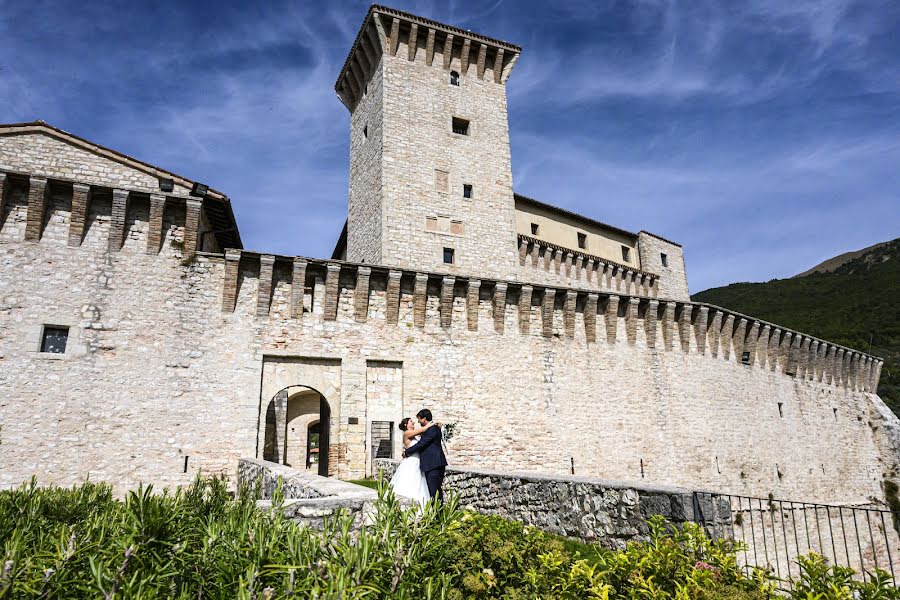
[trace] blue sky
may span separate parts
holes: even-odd
[[[900,236],[900,34],[900,3],[890,0],[622,2],[396,1],[392,6],[518,44],[524,51],[507,85],[515,191],[632,230],[647,229],[684,244],[691,291],[738,281],[757,281],[793,275],[832,255]],[[349,116],[332,87],[368,5],[362,2],[47,2],[3,0],[0,12],[0,122],[41,120],[219,189],[231,196],[246,248],[291,255],[329,256],[346,214]]]

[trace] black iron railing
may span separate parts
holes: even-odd
[[[703,506],[730,506],[731,512],[729,531],[712,533],[729,535],[747,547],[738,554],[739,564],[749,572],[755,567],[768,569],[780,579],[787,581],[801,575],[797,557],[815,552],[826,557],[831,564],[853,568],[860,579],[866,579],[877,569],[890,573],[894,585],[900,585],[895,573],[900,573],[900,536],[889,511],[869,507],[833,505],[735,495],[695,493],[695,519],[705,527],[711,520]]]

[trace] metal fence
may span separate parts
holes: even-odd
[[[866,579],[877,568],[889,573],[895,585],[900,585],[896,575],[900,573],[900,537],[889,511],[865,507],[832,505],[722,494],[696,494],[694,507],[711,506],[731,506],[730,531],[724,533],[745,544],[747,548],[738,554],[739,564],[749,572],[754,566],[769,569],[780,579],[789,580],[800,576],[800,568],[796,558],[814,552],[825,556],[831,564],[854,568],[859,578]],[[695,511],[700,522],[706,525],[707,517],[701,509]]]

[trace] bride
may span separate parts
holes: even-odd
[[[431,499],[425,477],[420,468],[420,459],[416,453],[402,460],[390,481],[390,485],[396,495],[413,499],[424,505]],[[429,428],[437,424],[433,421],[423,427],[413,428],[414,419],[407,417],[399,423],[399,428],[403,433],[403,445],[405,449],[417,443],[421,434]]]

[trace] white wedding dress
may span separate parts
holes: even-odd
[[[427,503],[430,498],[430,495],[425,477],[420,468],[420,459],[417,453],[403,459],[398,466],[390,482],[395,495],[413,499],[423,505]]]

